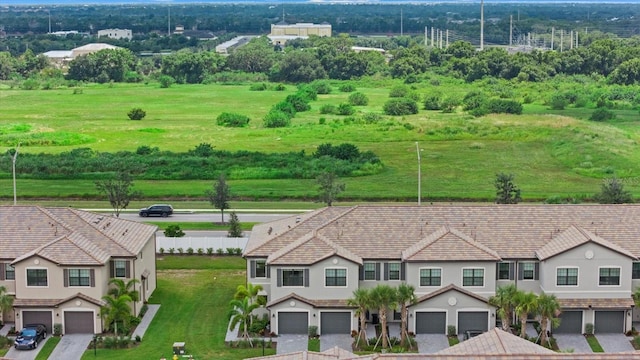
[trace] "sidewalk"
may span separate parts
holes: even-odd
[[[6,322],[2,328],[0,328],[0,336],[4,336],[6,337],[8,333],[13,326],[15,326],[15,324],[10,322]]]
[[[138,335],[142,340],[146,331],[159,309],[161,305],[155,304],[147,304],[148,308],[147,312],[144,315],[140,323],[136,328],[132,334],[131,339],[135,339]]]

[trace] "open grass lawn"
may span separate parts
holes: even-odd
[[[166,256],[157,260],[158,278],[158,286],[149,303],[162,304],[157,314],[139,346],[135,348],[120,350],[98,349],[97,359],[160,359],[161,355],[170,358],[174,341],[185,341],[188,354],[193,354],[195,359],[243,359],[262,355],[262,348],[250,349],[233,349],[225,347],[224,340],[228,323],[227,313],[229,302],[232,298],[237,285],[246,283],[246,261],[239,257]],[[84,354],[83,359],[95,359],[92,349]],[[264,354],[275,354],[275,349],[266,349]]]
[[[514,85],[513,96],[520,99],[526,93],[533,97],[533,103],[524,105],[524,115],[491,115],[477,119],[460,111],[453,114],[422,110],[416,115],[386,118],[374,124],[344,122],[344,116],[319,114],[321,105],[345,103],[349,94],[338,92],[337,83],[333,93],[319,96],[308,112],[298,113],[289,128],[273,129],[262,128],[262,119],[271,106],[296,90],[290,85],[285,91],[249,91],[250,85],[175,85],[165,90],[154,84],[86,85],[81,94],[74,94],[72,88],[42,91],[0,90],[0,152],[4,152],[18,141],[24,143],[20,151],[58,153],[80,147],[89,147],[101,151],[135,150],[141,145],[156,146],[163,150],[186,151],[201,143],[209,143],[217,149],[273,152],[302,151],[313,153],[319,144],[350,142],[365,150],[373,150],[385,165],[384,170],[374,175],[342,179],[346,184],[346,190],[340,197],[347,201],[413,201],[417,195],[417,165],[416,141],[421,149],[422,185],[423,200],[493,200],[495,191],[493,184],[497,172],[513,173],[526,201],[543,200],[551,196],[572,197],[589,197],[599,191],[602,178],[617,176],[625,179],[625,188],[640,197],[640,160],[638,114],[634,109],[616,110],[620,117],[604,124],[586,120],[594,109],[580,108],[552,111],[543,102],[553,88],[543,85]],[[317,197],[317,186],[314,179],[251,179],[229,181],[233,197],[245,200],[311,200]],[[18,179],[18,193],[21,198],[89,198],[98,196],[93,180],[52,180]],[[186,199],[202,198],[205,190],[211,187],[212,181],[135,181],[135,187],[149,199]],[[460,96],[479,87],[490,93],[513,85],[467,84],[454,79],[440,78],[440,85],[436,86],[427,81],[411,85],[420,96],[435,92]],[[391,86],[398,83],[388,80],[356,82],[357,90],[369,96],[369,105],[357,108],[356,118],[367,112],[381,113]],[[223,111],[242,113],[252,118],[249,127],[239,129],[216,126],[215,118]],[[13,190],[9,173],[0,174],[0,198],[11,199]],[[142,121],[129,121],[125,113],[133,107],[142,107],[148,114]]]

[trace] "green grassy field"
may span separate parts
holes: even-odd
[[[546,94],[554,89],[546,85],[516,85],[510,90],[516,98],[529,94],[535,102],[524,105],[524,114],[519,116],[497,115],[475,118],[459,111],[453,114],[421,110],[419,114],[402,117],[387,117],[376,124],[344,123],[344,117],[318,113],[321,105],[345,103],[349,93],[340,93],[336,88],[332,94],[320,95],[310,111],[297,114],[290,128],[263,129],[261,119],[271,106],[296,90],[290,85],[285,91],[249,91],[249,85],[177,85],[161,90],[157,84],[86,85],[81,94],[74,94],[72,88],[42,91],[0,90],[0,152],[5,152],[18,141],[24,142],[21,151],[58,153],[78,147],[89,147],[101,151],[135,150],[139,145],[156,146],[163,150],[184,151],[204,142],[212,144],[216,149],[275,152],[298,151],[313,153],[319,144],[351,142],[363,150],[373,150],[386,166],[382,172],[369,176],[345,178],[346,190],[340,197],[346,201],[411,201],[417,198],[417,168],[416,141],[421,149],[422,195],[424,201],[460,200],[491,201],[494,196],[493,181],[497,172],[514,173],[525,200],[538,201],[552,196],[571,197],[588,197],[599,191],[602,179],[614,175],[624,179],[626,188],[640,196],[640,152],[636,145],[639,139],[638,112],[634,110],[615,110],[621,116],[607,124],[587,121],[592,109],[576,108],[550,112],[544,102]],[[229,180],[233,197],[244,200],[313,200],[317,193],[315,181],[311,179],[277,179],[273,180]],[[18,179],[18,194],[22,200],[37,201],[42,198],[60,198],[91,199],[98,195],[92,180],[52,180]],[[209,181],[136,181],[135,186],[148,199],[192,200],[201,197],[213,182]],[[454,79],[441,78],[438,87],[426,82],[411,85],[421,95],[435,92],[462,97],[466,92],[481,87],[490,92],[500,85],[469,85]],[[357,83],[357,90],[369,96],[369,105],[358,108],[359,113],[380,112],[394,81],[370,81]],[[241,129],[224,128],[215,124],[215,117],[223,111],[243,113],[252,119],[249,127]],[[0,174],[0,197],[7,203],[13,198],[10,173]],[[143,121],[128,121],[126,114],[131,107],[142,107],[148,114]]]

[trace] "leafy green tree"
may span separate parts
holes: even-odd
[[[254,38],[247,44],[234,50],[226,59],[226,66],[231,69],[251,73],[267,73],[275,63],[278,55],[274,50],[274,48],[270,41],[266,36],[261,36],[263,37]]]
[[[261,306],[266,306],[265,298],[258,296],[260,292],[264,290],[263,286],[259,284],[247,283],[247,285],[238,285],[236,289],[236,293],[234,295],[234,299],[239,300],[246,298],[248,298],[250,304],[257,304]]]
[[[0,319],[4,320],[2,317],[3,313],[7,310],[12,308],[14,297],[15,296],[8,295],[6,286],[0,286]]]
[[[632,203],[633,199],[631,193],[624,189],[624,184],[618,179],[615,176],[614,178],[604,179],[601,188],[601,192],[595,195],[594,198],[598,203],[605,204],[615,204]]]
[[[220,55],[207,51],[196,52],[184,49],[164,57],[162,61],[162,74],[171,76],[178,83],[186,83],[191,84],[200,83],[208,76],[217,72],[223,65],[224,60]]]
[[[515,311],[517,315],[520,320],[520,337],[526,338],[526,325],[527,319],[530,314],[535,314],[538,306],[537,302],[538,296],[532,292],[518,291],[514,298],[515,307]]]
[[[389,337],[387,331],[387,317],[388,309],[396,309],[397,305],[397,290],[387,285],[378,285],[371,290],[371,301],[372,307],[377,308],[380,321],[381,330],[382,348],[387,350],[389,343]]]
[[[12,74],[17,71],[17,62],[15,58],[8,52],[2,51],[4,52],[0,52],[0,80],[9,80]]]
[[[118,324],[121,323],[125,329],[128,328],[131,311],[129,304],[133,300],[127,295],[122,295],[116,298],[108,295],[106,295],[101,298],[105,303],[105,305],[101,307],[100,314],[109,329],[113,323],[115,336],[118,336]]]
[[[325,172],[316,177],[316,181],[319,186],[320,195],[319,193],[320,201],[324,203],[330,207],[339,194],[345,190],[345,184],[338,181],[339,179],[335,173],[331,172]]]
[[[522,200],[521,195],[520,189],[515,185],[514,180],[514,175],[512,174],[498,173],[494,182],[496,190],[496,204],[517,204]]]
[[[139,291],[135,289],[136,284],[140,283],[138,279],[131,279],[126,282],[124,280],[117,278],[113,278],[109,280],[109,285],[114,286],[109,289],[108,293],[115,298],[125,295],[129,297],[133,301],[139,301]]]
[[[271,77],[273,81],[280,81],[294,83],[308,83],[318,79],[323,79],[327,77],[326,72],[316,55],[313,51],[303,51],[297,50],[285,53],[279,64],[275,66],[275,70],[272,74]]]
[[[366,314],[370,307],[372,307],[371,297],[371,293],[370,289],[366,288],[359,288],[354,290],[351,298],[347,299],[347,305],[356,307],[355,314],[359,319],[359,324],[358,341],[356,342],[356,346],[360,346],[360,344],[367,344],[366,329]]]
[[[408,335],[407,317],[408,315],[408,306],[416,304],[417,300],[415,293],[415,288],[411,285],[405,283],[401,283],[397,288],[397,302],[400,306],[401,316],[401,346],[405,347],[408,339],[410,342],[410,338]]]
[[[243,233],[240,222],[236,213],[231,211],[229,223],[229,228],[228,232],[227,237],[235,237],[233,238],[242,237]]]
[[[208,189],[205,191],[205,195],[213,206],[221,211],[221,221],[224,225],[224,210],[230,208],[229,202],[230,196],[230,190],[225,178],[225,174],[220,174],[219,178],[213,185],[212,189]]]
[[[97,52],[79,56],[70,62],[67,78],[74,80],[85,81],[91,81],[103,83],[111,81],[122,82],[126,73],[131,70],[135,70],[136,59],[132,52],[127,49],[105,49]]]
[[[559,304],[555,295],[549,295],[542,293],[544,294],[539,295],[537,301],[537,307],[536,311],[541,317],[540,325],[541,329],[540,339],[540,343],[544,344],[548,342],[548,337],[547,330],[549,327],[554,328],[558,326],[560,322],[558,315],[561,309],[560,304]]]
[[[364,106],[368,105],[369,100],[367,96],[364,94],[360,92],[355,92],[351,94],[350,94],[348,98],[348,102],[352,105],[355,106]]]
[[[146,115],[146,113],[143,109],[139,108],[132,108],[127,114],[130,120],[142,120]]]
[[[164,234],[166,237],[184,237],[185,235],[184,231],[181,229],[179,225],[170,225],[165,229]]]
[[[129,173],[125,171],[121,171],[116,174],[115,178],[108,179],[97,181],[95,183],[97,190],[105,194],[110,204],[114,210],[114,213],[118,218],[121,211],[127,208],[131,200],[140,197],[141,193],[132,189],[133,185],[133,179]]]
[[[408,98],[393,98],[384,103],[383,107],[384,113],[388,115],[396,116],[416,114],[418,113],[418,105],[416,101]]]
[[[503,330],[510,331],[511,323],[513,316],[513,310],[515,302],[515,298],[518,291],[514,284],[508,284],[510,285],[499,286],[496,290],[495,294],[489,298],[489,303],[497,308],[497,314],[501,321]]]
[[[275,128],[286,127],[291,124],[291,116],[288,114],[280,110],[272,109],[265,116],[263,120],[265,128]]]
[[[621,85],[630,85],[635,84],[640,82],[640,58],[634,58],[626,61],[622,63],[611,73],[610,78],[610,82]]]
[[[249,342],[250,345],[253,346],[251,339],[249,335],[248,329],[252,319],[252,312],[260,307],[260,305],[256,303],[251,303],[249,297],[245,297],[241,299],[234,299],[230,301],[231,311],[230,310],[231,317],[231,321],[229,325],[229,329],[232,330],[236,328],[239,324],[242,328],[242,338]]]

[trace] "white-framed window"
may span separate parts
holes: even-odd
[[[117,278],[127,278],[126,274],[127,260],[114,260],[114,277]]]
[[[282,287],[300,287],[304,286],[304,269],[282,269]]]
[[[87,287],[91,286],[91,278],[89,269],[68,269],[68,282],[69,286],[74,287]]]
[[[578,267],[564,267],[562,268],[557,268],[557,275],[556,286],[578,286]]]
[[[484,287],[484,268],[464,268],[463,270],[462,285],[468,287]]]
[[[388,263],[388,280],[400,280],[401,276],[401,263],[397,262],[390,262],[392,263]]]
[[[599,286],[620,286],[620,267],[599,267]]]
[[[374,262],[366,262],[363,264],[364,270],[364,280],[376,280],[376,263]]]
[[[9,263],[5,263],[5,270],[4,268],[5,274],[5,280],[15,280],[15,268]]]
[[[524,262],[520,264],[523,268],[523,280],[534,280],[535,278],[535,263],[531,262]]]
[[[46,268],[26,268],[27,284],[28,287],[48,287],[48,272]]]
[[[347,287],[347,269],[343,268],[325,268],[325,287]]]
[[[438,268],[420,268],[420,286],[425,287],[441,286],[442,280],[442,269]]]
[[[266,278],[266,260],[256,260],[255,263],[255,278]]]

